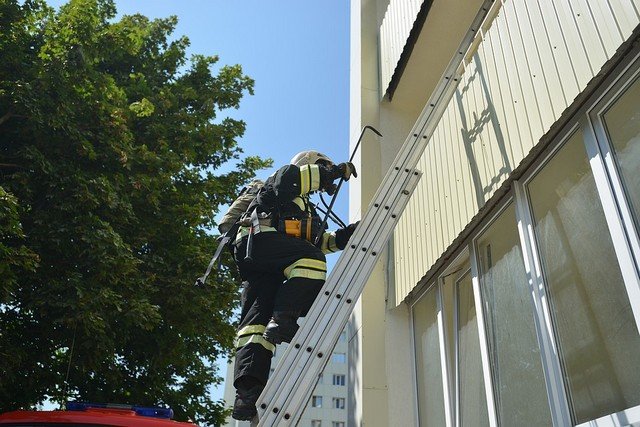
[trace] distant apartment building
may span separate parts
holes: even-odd
[[[302,427],[346,427],[348,410],[348,358],[347,360],[349,330],[347,326],[341,334],[332,355],[320,377],[304,412],[297,426]],[[235,391],[232,385],[233,379],[233,363],[227,365],[227,372],[225,383],[224,399],[228,407],[232,407],[235,396]],[[286,344],[277,346],[271,369],[272,374],[286,349]],[[229,418],[224,427],[249,427],[251,423],[237,421]]]
[[[640,29],[640,0],[351,0],[351,134],[355,139],[364,125],[376,126],[385,138],[366,137],[356,160],[360,177],[350,185],[351,220],[367,209],[382,179],[405,142],[422,148],[417,167],[424,173],[383,255],[361,297],[350,323],[355,335],[350,344],[349,426],[640,426]]]

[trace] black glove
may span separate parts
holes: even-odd
[[[345,248],[350,238],[354,232],[360,221],[351,224],[344,228],[338,229],[335,233],[336,238],[335,241],[337,247],[341,250]]]
[[[328,166],[320,165],[320,189],[331,195],[335,193],[337,186],[332,182],[339,178],[342,178],[348,181],[352,175],[357,178],[357,174],[355,166],[350,161],[345,163],[341,163],[337,165],[330,165]]]
[[[352,175],[357,178],[357,172],[355,166],[350,162],[345,163],[341,163],[337,165],[333,165],[331,171],[333,179],[343,178],[344,180],[348,181]]]

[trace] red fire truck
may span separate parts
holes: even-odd
[[[197,427],[194,423],[180,422],[172,420],[173,410],[169,408],[132,406],[113,404],[102,404],[75,402],[68,402],[65,410],[43,411],[14,411],[0,414],[0,426],[5,427],[130,427]]]

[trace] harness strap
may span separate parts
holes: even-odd
[[[217,260],[217,269],[220,269],[222,260],[220,256],[224,248],[235,236],[240,225],[236,223],[223,235],[219,238],[219,242],[216,251],[211,259],[207,268],[204,275],[196,280],[195,286],[204,287],[207,279],[211,272],[214,265]]]
[[[231,240],[231,236],[224,236],[220,241],[216,250],[212,258],[211,259],[209,264],[204,275],[196,280],[196,286],[203,287],[214,265],[218,260],[218,264],[217,268],[219,269],[221,264],[221,260],[220,256],[226,244]]]

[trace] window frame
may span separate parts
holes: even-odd
[[[582,119],[581,123],[586,147],[599,195],[602,202],[608,227],[612,238],[617,259],[619,263],[628,299],[635,319],[637,331],[640,331],[640,241],[639,232],[631,211],[630,202],[626,195],[614,156],[612,146],[604,124],[604,115],[636,81],[640,80],[640,53],[636,53],[635,57],[630,60],[626,68],[618,74],[606,88],[601,96]],[[640,405],[633,407],[576,425],[579,427],[604,427],[625,425],[633,423],[640,423]]]
[[[459,426],[458,351],[457,328],[453,330],[454,337],[448,337],[443,318],[444,312],[443,294],[444,278],[456,270],[467,258],[470,265],[480,340],[482,362],[490,426],[498,426],[492,370],[489,361],[484,305],[481,295],[476,242],[510,204],[514,204],[517,228],[531,299],[535,331],[539,346],[548,401],[554,426],[597,427],[616,427],[640,422],[640,405],[579,424],[572,420],[568,397],[549,305],[549,295],[533,226],[533,215],[527,185],[576,132],[582,131],[583,142],[610,233],[638,330],[640,331],[640,232],[632,214],[603,121],[603,115],[640,76],[640,47],[614,68],[595,91],[576,112],[566,118],[548,144],[522,173],[511,181],[511,187],[501,199],[488,208],[486,216],[453,253],[449,261],[427,280],[428,285],[408,301],[414,389],[415,423],[419,425],[418,383],[413,308],[427,292],[436,292],[446,427]],[[448,338],[454,339],[454,355],[449,355]],[[454,322],[458,322],[457,301],[454,301]]]
[[[637,53],[621,71],[614,71],[596,92],[575,115],[573,119],[563,127],[544,154],[513,185],[516,201],[516,214],[525,264],[534,301],[536,330],[543,360],[543,367],[554,424],[559,426],[570,425],[578,427],[609,427],[626,425],[630,423],[640,422],[640,405],[579,424],[573,420],[568,399],[568,395],[557,350],[557,343],[550,312],[547,286],[537,245],[537,238],[533,230],[533,214],[527,186],[576,132],[582,132],[583,143],[603,209],[608,229],[620,267],[627,294],[636,322],[636,326],[640,332],[640,279],[638,263],[634,260],[633,245],[638,245],[637,236],[630,236],[628,232],[628,222],[633,222],[617,169],[611,154],[611,149],[601,116],[640,75],[640,53]]]
[[[615,83],[610,87],[599,101],[589,112],[582,125],[584,130],[587,152],[591,159],[592,169],[599,179],[596,179],[599,194],[605,208],[605,216],[614,242],[614,246],[636,322],[636,326],[640,332],[640,243],[639,232],[631,210],[630,202],[624,189],[612,146],[607,134],[603,116],[633,84],[640,81],[640,53],[636,59]]]

